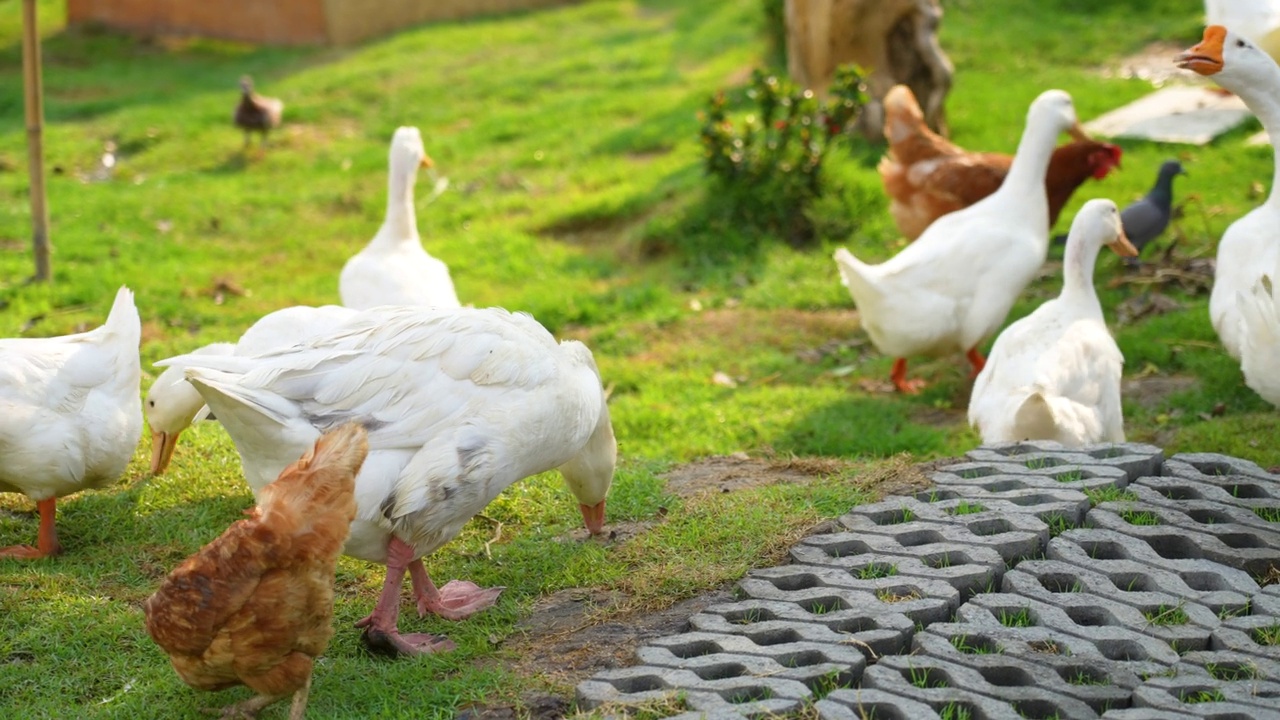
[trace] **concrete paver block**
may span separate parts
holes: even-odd
[[[1237,523],[1253,526],[1270,533],[1280,533],[1280,501],[1261,498],[1245,498],[1233,496],[1222,486],[1176,477],[1146,477],[1130,485],[1128,489],[1140,501],[1177,509],[1199,524]]]
[[[1079,527],[1091,505],[1088,496],[1077,490],[1050,488],[1029,488],[991,492],[981,487],[968,485],[953,485],[946,488],[935,488],[915,494],[915,499],[932,504],[941,504],[946,512],[953,514],[971,510],[975,505],[987,510],[1007,512],[1024,512],[1035,516],[1050,526],[1061,523],[1069,527]]]
[[[1117,663],[1040,653],[1032,657],[980,651],[962,641],[954,642],[938,634],[925,632],[915,635],[912,651],[913,655],[940,658],[975,670],[994,686],[1031,685],[1083,701],[1097,712],[1128,706],[1134,688],[1142,682],[1136,675]]]
[[[920,699],[938,710],[946,704],[961,701],[971,704],[983,715],[990,715],[1008,708],[1023,717],[1049,717],[1092,718],[1098,715],[1089,705],[1078,699],[1060,694],[1050,689],[1020,682],[1032,680],[1035,676],[1010,666],[1003,672],[991,676],[996,682],[990,681],[976,669],[956,664],[945,659],[920,655],[886,657],[864,673],[862,687],[882,690]],[[1011,680],[1017,684],[1003,685],[998,683]]]
[[[1011,592],[1048,601],[1061,593],[1081,593],[1098,596],[1147,611],[1152,608],[1183,606],[1197,608],[1196,615],[1206,627],[1216,628],[1224,617],[1240,613],[1251,606],[1250,598],[1232,593],[1235,602],[1209,606],[1188,595],[1203,596],[1187,587],[1188,593],[1180,594],[1166,590],[1186,587],[1180,578],[1166,571],[1143,567],[1136,563],[1128,563],[1124,571],[1118,573],[1114,568],[1092,569],[1054,560],[1033,560],[1020,563],[1016,570],[1018,574],[1006,580],[1002,587],[1004,592]]]
[[[1092,527],[1114,531],[1143,541],[1162,557],[1172,559],[1206,559],[1243,570],[1255,577],[1265,576],[1280,560],[1280,533],[1241,523],[1199,523],[1180,510],[1142,502],[1119,501],[1100,504],[1088,514],[1086,524]],[[1139,524],[1151,521],[1157,524]]]
[[[915,545],[903,545],[922,538],[908,534],[901,537],[843,532],[807,537],[791,549],[790,556],[797,564],[837,567],[861,577],[898,575],[930,578],[948,583],[956,589],[962,599],[981,591],[997,588],[1001,577],[1007,562],[999,551],[989,546],[958,543],[944,540]]]
[[[1147,542],[1135,542],[1132,537],[1109,530],[1093,529],[1068,530],[1048,543],[1047,558],[1106,573],[1119,585],[1129,584],[1125,577],[1136,577],[1151,570],[1161,570],[1173,575],[1152,574],[1161,591],[1188,598],[1221,612],[1221,608],[1241,608],[1260,590],[1256,581],[1245,571],[1205,559],[1169,558],[1162,556]]]
[[[797,711],[812,698],[812,693],[804,684],[794,680],[765,677],[738,677],[704,680],[692,671],[650,666],[638,666],[603,671],[578,685],[576,695],[578,706],[590,710],[606,705],[621,705],[632,706],[681,700],[686,708],[697,711],[732,711],[749,716],[770,713],[778,714]]]
[[[974,462],[993,463],[1014,461],[1030,466],[1045,467],[1063,465],[1107,465],[1119,468],[1125,471],[1130,481],[1146,476],[1160,475],[1164,457],[1163,451],[1155,446],[1137,443],[1100,444],[1077,448],[1069,448],[1052,441],[1025,441],[985,445],[965,453],[966,457]]]
[[[1128,473],[1120,468],[1103,465],[1079,465],[1073,464],[1037,467],[1028,467],[1024,464],[1005,462],[968,462],[947,466],[930,474],[930,478],[939,488],[964,487],[979,487],[989,492],[998,493],[1010,490],[1033,488],[1091,491],[1125,487],[1129,482]]]
[[[783,628],[795,628],[804,640],[851,646],[871,659],[902,652],[908,647],[915,630],[915,623],[900,613],[868,613],[856,608],[813,612],[794,603],[762,600],[748,600],[739,602],[713,605],[689,618],[691,631],[748,635]]]
[[[899,613],[909,618],[915,623],[926,624],[948,618],[959,603],[959,593],[947,583],[919,578],[894,576],[863,581],[838,568],[801,565],[789,565],[755,571],[739,582],[736,591],[744,598],[786,601],[813,608],[819,603],[829,603],[831,607],[858,608],[870,613]]]
[[[1210,634],[1220,623],[1218,615],[1206,607],[1169,596],[1142,604],[1126,604],[1101,594],[1086,592],[1052,592],[1045,587],[1037,575],[1021,570],[1021,565],[1005,574],[1003,585],[1003,592],[1028,597],[1057,608],[1066,613],[1078,625],[1101,628],[1105,626],[1124,627],[1158,639],[1180,652],[1210,649]]]
[[[1133,707],[1149,707],[1170,712],[1188,713],[1198,717],[1224,718],[1232,715],[1253,720],[1277,720],[1280,716],[1276,701],[1280,696],[1280,683],[1261,680],[1226,682],[1214,679],[1205,680],[1199,677],[1179,675],[1174,677],[1154,676],[1134,691]]]
[[[987,546],[997,550],[1006,563],[1041,553],[1049,538],[1049,527],[1035,516],[1014,512],[969,519],[958,515],[954,523],[911,521],[898,523],[878,524],[865,516],[852,513],[841,517],[839,521],[844,528],[865,535],[879,535],[893,538],[903,547],[915,547],[940,543],[952,543],[962,547]]]
[[[690,657],[680,657],[667,646],[645,646],[637,650],[636,657],[642,665],[687,670],[704,680],[722,680],[732,678],[768,677],[792,680],[802,683],[812,692],[821,695],[837,687],[850,687],[859,682],[866,666],[861,654],[835,653],[839,662],[806,662],[797,665],[797,660],[804,661],[816,659],[802,655],[779,656],[790,664],[780,663],[777,657],[731,653],[715,653]]]
[[[1257,483],[1270,498],[1280,491],[1280,477],[1268,472],[1253,462],[1217,453],[1178,453],[1167,460],[1163,475],[1179,477],[1217,484],[1233,479],[1239,484],[1245,478],[1262,482]]]
[[[820,720],[867,720],[872,717],[876,720],[941,720],[941,716],[930,706],[918,700],[877,689],[863,688],[837,690],[815,704]]]

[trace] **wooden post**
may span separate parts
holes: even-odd
[[[51,277],[48,209],[46,202],[42,133],[43,127],[41,64],[39,38],[36,13],[36,0],[23,0],[23,62],[27,137],[29,164],[31,210],[33,226],[33,248],[35,260],[35,270],[34,281],[49,281]]]

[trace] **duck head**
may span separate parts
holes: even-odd
[[[1211,78],[1223,87],[1237,93],[1255,83],[1259,77],[1274,76],[1278,71],[1276,63],[1268,54],[1243,36],[1220,25],[1210,25],[1205,28],[1201,42],[1179,54],[1176,59],[1177,66]]]
[[[145,415],[152,432],[152,452],[150,470],[153,475],[163,474],[170,462],[181,433],[195,422],[209,416],[204,400],[184,376],[185,366],[174,365],[168,367],[158,376],[149,389],[143,406]],[[231,354],[235,346],[229,343],[215,343],[199,349],[192,354]]]
[[[616,466],[617,446],[605,394],[602,390],[600,416],[592,435],[577,455],[558,468],[578,502],[584,523],[591,535],[601,534],[604,525],[606,496],[610,487]]]
[[[1094,255],[1105,245],[1118,255],[1125,257],[1134,257],[1139,253],[1126,236],[1120,217],[1120,213],[1115,203],[1107,199],[1094,199],[1085,203],[1072,223],[1069,244],[1079,239],[1086,254]]]
[[[1088,141],[1092,139],[1084,130],[1077,117],[1071,97],[1065,91],[1053,89],[1040,94],[1029,108],[1027,121],[1028,125],[1042,123],[1049,126],[1057,127],[1059,132],[1066,132],[1075,139],[1081,141]]]
[[[185,380],[183,367],[167,367],[153,383],[147,394],[144,406],[144,412],[152,432],[152,448],[150,470],[153,475],[163,474],[169,464],[181,433],[194,422],[204,404],[204,400],[192,385]]]
[[[407,175],[413,178],[419,168],[428,168],[433,167],[434,163],[426,153],[420,131],[417,127],[403,126],[396,130],[393,136],[390,151],[390,163],[392,175]]]

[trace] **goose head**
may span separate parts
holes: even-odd
[[[1175,60],[1178,67],[1191,70],[1197,74],[1211,78],[1223,87],[1237,93],[1258,85],[1273,85],[1280,76],[1280,69],[1273,58],[1247,38],[1220,25],[1210,25],[1205,28],[1201,42],[1179,54]]]
[[[198,419],[203,419],[207,414],[204,400],[190,383],[184,378],[185,366],[168,366],[150,386],[143,406],[147,421],[152,431],[152,450],[150,470],[153,475],[160,475],[167,469],[181,433]],[[230,354],[235,345],[227,343],[216,343],[195,351],[200,354]]]
[[[1124,232],[1119,210],[1114,202],[1108,199],[1094,199],[1085,203],[1072,222],[1068,239],[1068,246],[1075,245],[1080,248],[1082,255],[1095,256],[1104,245],[1122,257],[1132,257],[1137,255],[1137,250],[1130,242]]]
[[[1079,142],[1092,140],[1080,124],[1076,114],[1071,96],[1063,90],[1053,89],[1041,93],[1033,102],[1028,110],[1027,125],[1053,127],[1059,132],[1066,132]]]
[[[558,468],[570,490],[578,501],[584,524],[592,536],[602,533],[605,517],[605,504],[616,466],[617,446],[605,395],[602,390],[601,412],[597,425],[587,442],[577,455]]]
[[[417,127],[404,126],[397,129],[393,135],[389,156],[390,167],[393,178],[401,178],[414,179],[419,168],[431,168],[434,163],[426,153],[420,131]]]

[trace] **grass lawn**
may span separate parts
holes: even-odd
[[[369,612],[381,583],[381,567],[344,559],[338,568],[337,634],[317,669],[310,701],[313,717],[452,717],[459,708],[481,702],[522,708],[537,693],[571,699],[572,677],[517,670],[525,619],[539,598],[574,587],[613,591],[623,604],[603,614],[668,606],[771,563],[811,525],[876,495],[889,467],[962,453],[978,441],[963,419],[970,385],[962,357],[914,362],[912,373],[933,383],[916,398],[882,392],[891,362],[868,345],[829,255],[841,244],[867,259],[887,259],[900,245],[874,168],[881,150],[858,142],[834,153],[826,169],[848,203],[846,221],[801,248],[732,223],[703,176],[697,114],[714,90],[739,88],[770,53],[757,0],[598,0],[535,13],[424,26],[353,49],[279,49],[201,40],[135,40],[100,31],[62,29],[62,2],[41,0],[55,283],[26,286],[31,267],[17,2],[0,2],[0,209],[0,337],[62,334],[101,322],[120,283],[133,287],[144,320],[143,365],[211,342],[233,340],[259,316],[285,305],[336,303],[339,268],[374,235],[385,208],[387,144],[397,125],[416,125],[451,188],[429,205],[419,182],[419,226],[429,251],[449,264],[462,302],[529,311],[558,335],[583,339],[593,348],[608,386],[622,460],[609,503],[609,522],[626,529],[610,542],[576,540],[577,512],[557,475],[538,476],[504,492],[487,511],[504,529],[485,557],[492,526],[480,520],[428,561],[432,575],[507,586],[498,606],[460,624],[405,615],[403,630],[447,633],[460,647],[437,657],[389,662],[363,654],[353,622]],[[205,423],[188,431],[166,476],[147,477],[145,441],[121,484],[59,503],[63,557],[35,563],[0,561],[0,707],[5,717],[184,717],[246,697],[243,688],[207,695],[184,686],[143,631],[141,604],[168,570],[234,521],[251,502],[232,444],[219,426]],[[1070,91],[1084,120],[1148,93],[1150,84],[1103,71],[1158,41],[1185,48],[1199,39],[1202,4],[1195,0],[954,0],[947,2],[941,42],[959,70],[947,107],[954,141],[972,149],[1013,151],[1031,99],[1050,86]],[[1207,317],[1207,292],[1122,283],[1116,258],[1100,260],[1097,283],[1126,359],[1128,435],[1176,451],[1217,451],[1280,466],[1274,411],[1243,384],[1238,366],[1221,350]],[[1177,156],[1190,171],[1174,190],[1200,196],[1178,223],[1174,265],[1210,256],[1225,226],[1255,205],[1273,173],[1272,150],[1243,144],[1256,121],[1203,148],[1125,142],[1124,171],[1078,191],[1057,230],[1088,197],[1111,197],[1122,205],[1146,192],[1161,161]],[[667,472],[700,458],[742,452],[806,482],[749,485],[729,493],[679,493],[666,483]],[[229,123],[240,74],[253,74],[260,92],[286,99],[285,126],[264,152],[241,153],[241,135]],[[29,500],[0,495],[0,545],[31,541],[37,528]],[[1059,275],[1051,271],[1023,296],[1010,321],[1057,293]],[[1117,308],[1137,308],[1157,290],[1173,307],[1117,323]],[[108,139],[121,158],[109,181],[92,176]],[[284,703],[262,716],[285,717]]]

